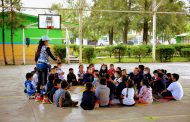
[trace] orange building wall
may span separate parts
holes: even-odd
[[[36,50],[38,45],[34,44],[30,45],[28,48],[27,46],[25,47],[26,57],[26,64],[33,64],[35,63],[34,58],[35,50]],[[23,61],[23,54],[22,56],[23,50],[22,45],[18,44],[17,44],[15,45],[14,46],[14,51],[16,64],[21,64],[23,63],[22,59]],[[12,49],[10,44],[6,44],[5,47],[6,51],[5,52],[7,60],[9,64],[12,64]],[[3,51],[3,47],[1,43],[0,45],[0,64],[4,64]],[[51,50],[53,49],[53,45],[49,45],[49,46],[51,49]]]

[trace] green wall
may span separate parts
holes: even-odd
[[[33,37],[38,38],[42,37],[40,36],[46,35],[47,29],[30,28],[26,28],[25,31],[25,37],[32,38]],[[37,16],[33,16],[25,14],[19,14],[19,15],[24,21],[24,25],[28,25],[33,23],[37,23],[38,22],[38,18]],[[55,30],[51,29],[53,30],[49,30],[49,35],[48,33],[49,38],[64,38],[65,36],[65,31],[59,30]],[[16,44],[22,44],[22,29],[17,29],[19,30],[15,30],[13,39],[13,43]],[[6,25],[5,27],[5,44],[9,44],[11,43],[10,38],[10,30],[6,28]],[[62,40],[52,40],[48,43],[53,44],[62,44]],[[2,29],[0,26],[0,44],[2,44]],[[31,44],[38,44],[38,41],[40,40],[33,40],[31,39]],[[1,16],[0,14],[0,18],[1,20]],[[35,25],[36,27],[39,25]]]

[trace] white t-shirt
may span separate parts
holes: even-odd
[[[38,81],[38,76],[36,72],[33,76],[33,79],[32,84],[36,89]]]
[[[116,86],[120,85],[118,84],[122,82],[122,77],[118,78],[120,79],[116,78],[113,80],[116,82]]]
[[[176,82],[173,82],[168,86],[167,90],[171,92],[173,97],[177,100],[181,100],[183,96],[183,89],[181,85],[177,80]]]
[[[134,98],[134,94],[135,94],[134,88],[127,88],[126,88],[122,90],[122,95],[124,95],[123,104],[127,105],[131,105],[135,104]],[[127,89],[128,89],[128,93],[127,94]],[[127,96],[126,97],[126,95],[127,95]]]

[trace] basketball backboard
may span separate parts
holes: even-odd
[[[61,29],[61,16],[59,15],[43,14],[39,14],[38,17],[38,22],[39,20],[38,27],[40,29]]]

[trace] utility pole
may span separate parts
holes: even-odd
[[[153,39],[152,42],[153,40],[152,45],[152,58],[153,62],[156,62],[156,10],[157,12],[156,4],[156,0],[153,0],[152,8],[153,6],[152,10],[153,8]]]
[[[0,0],[2,1],[2,36],[3,48],[3,52],[4,62],[6,66],[8,64],[5,53],[5,35],[4,22],[5,13],[4,12],[4,0]]]
[[[82,64],[82,51],[83,39],[82,34],[83,36],[82,32],[83,34],[82,30],[82,26],[83,28],[82,24],[83,10],[83,5],[85,4],[85,0],[80,0],[80,4],[79,13],[79,38],[80,42],[79,53],[79,64]]]

